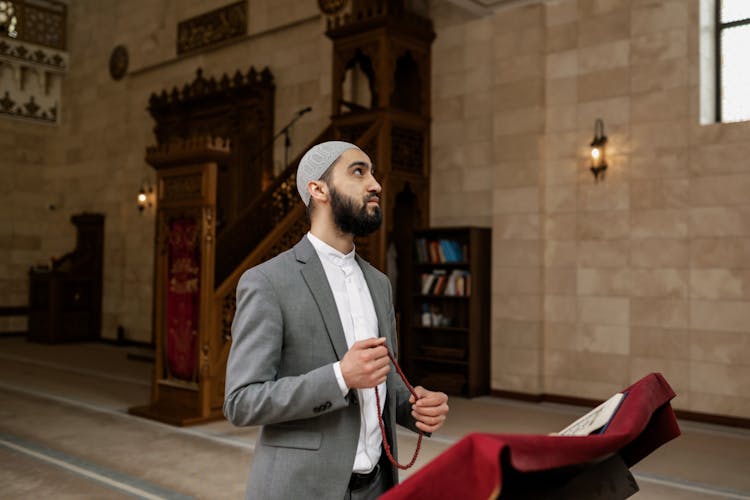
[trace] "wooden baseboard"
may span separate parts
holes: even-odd
[[[5,316],[28,316],[29,312],[29,308],[26,306],[0,306],[0,317]]]
[[[539,394],[534,394],[511,391],[493,389],[490,394],[494,397],[512,399],[536,403],[547,402],[589,407],[595,407],[603,402],[599,400],[545,393]],[[750,418],[737,417],[675,409],[676,416],[680,419],[719,425],[750,429]]]

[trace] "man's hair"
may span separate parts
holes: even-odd
[[[334,166],[337,164],[341,157],[339,156],[328,168],[321,176],[318,180],[323,182],[331,188],[331,182],[333,170]],[[315,209],[315,201],[313,197],[310,197],[310,203],[306,206],[307,212],[308,220],[311,220],[313,213]]]

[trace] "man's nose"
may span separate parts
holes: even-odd
[[[382,187],[378,181],[376,180],[374,176],[373,175],[371,184],[368,188],[368,191],[378,193],[378,194],[382,191]]]

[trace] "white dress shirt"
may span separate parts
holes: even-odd
[[[355,259],[355,250],[345,255],[308,232],[307,237],[315,249],[321,261],[335,300],[349,349],[357,341],[378,337],[378,322],[370,292],[361,269]],[[381,454],[382,437],[378,421],[374,388],[356,389],[359,402],[361,420],[360,431],[353,468],[353,472],[364,473],[370,472],[378,462]],[[341,371],[340,362],[336,362],[333,366],[341,391],[344,396],[349,392]],[[378,385],[382,413],[385,402],[386,392],[386,383]]]

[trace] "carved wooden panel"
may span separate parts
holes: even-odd
[[[163,199],[171,201],[194,199],[200,198],[202,189],[203,176],[199,173],[195,175],[167,177],[163,177]]]
[[[243,0],[214,10],[181,22],[178,25],[177,53],[182,54],[208,47],[245,35],[247,30],[247,2]]]
[[[392,129],[391,163],[393,170],[422,174],[425,159],[424,156],[424,132],[417,130],[394,126]]]

